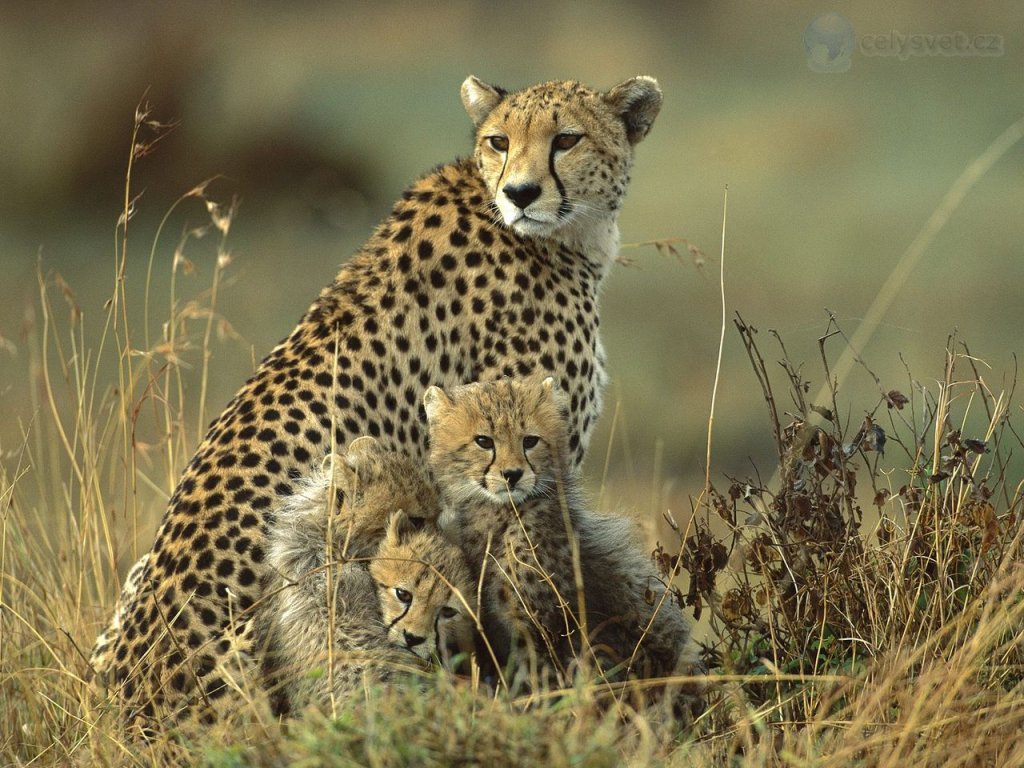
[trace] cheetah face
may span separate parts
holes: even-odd
[[[474,502],[497,504],[517,503],[553,491],[564,440],[567,403],[551,377],[541,383],[506,380],[484,384],[479,383],[453,388],[450,395],[436,387],[429,388],[423,400],[430,427],[431,468],[450,503]]]
[[[534,469],[534,463],[544,451],[540,436],[533,434],[534,430],[526,429],[496,432],[496,437],[482,432],[473,436],[473,446],[480,451],[480,461],[486,465],[474,478],[476,485],[468,485],[484,500],[490,503],[501,503],[510,501],[515,504],[542,492],[547,485]]]
[[[404,513],[399,512],[391,517],[387,534],[369,568],[378,590],[382,619],[389,642],[394,648],[409,652],[425,661],[443,659],[448,649],[454,646],[467,646],[472,628],[464,597],[472,594],[472,582],[461,550],[434,527],[415,529]]]
[[[398,584],[379,583],[382,617],[388,633],[388,640],[394,648],[409,652],[423,660],[429,662],[439,658],[448,647],[457,641],[461,628],[466,627],[468,618],[461,603],[450,590],[439,580],[434,580],[425,591],[422,584],[413,584],[417,573],[411,573],[409,578],[398,579]],[[438,602],[437,590],[441,592],[444,599]]]
[[[647,134],[659,110],[662,96],[656,81],[648,77],[633,78],[602,94],[573,81],[559,81],[541,84],[512,94],[470,76],[462,85],[462,99],[476,127],[475,161],[493,197],[493,205],[504,224],[525,237],[558,237],[575,226],[591,226],[614,218],[624,196],[633,159],[633,146]]]

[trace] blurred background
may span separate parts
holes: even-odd
[[[777,350],[763,331],[776,328],[816,389],[824,380],[817,346],[830,309],[852,335],[897,261],[965,167],[1024,112],[1024,4],[914,1],[845,3],[657,2],[252,3],[181,0],[173,3],[0,4],[0,440],[4,461],[14,464],[25,434],[42,415],[32,347],[41,336],[37,269],[51,286],[65,283],[82,315],[85,346],[98,346],[115,275],[117,230],[136,106],[145,99],[152,119],[176,125],[133,169],[132,195],[140,193],[129,233],[125,283],[134,322],[157,335],[167,315],[174,252],[183,231],[210,222],[201,200],[188,199],[173,211],[159,240],[156,226],[178,198],[209,177],[211,200],[240,203],[225,246],[231,254],[217,296],[219,335],[213,340],[206,416],[212,417],[364,239],[412,177],[471,148],[470,125],[459,100],[459,85],[469,73],[513,89],[547,79],[574,78],[603,89],[639,72],[659,78],[665,107],[639,153],[621,224],[623,243],[683,237],[709,257],[701,269],[680,243],[681,260],[643,246],[623,251],[635,263],[614,270],[603,297],[603,330],[613,380],[586,472],[603,505],[656,515],[665,508],[685,512],[702,483],[706,430],[720,331],[718,274],[724,188],[730,189],[724,280],[728,307],[758,328],[770,366]],[[1024,325],[1024,145],[1016,146],[974,187],[922,258],[862,353],[886,388],[910,389],[908,374],[927,388],[942,376],[947,335],[957,329],[996,390],[1010,385]],[[771,474],[773,449],[763,398],[731,321],[726,336],[715,424],[712,476]],[[186,244],[191,269],[177,273],[180,301],[208,290],[214,269],[216,237]],[[878,388],[862,370],[854,370],[843,393],[854,426],[878,400]],[[944,36],[952,50],[900,49],[896,34]],[[199,356],[193,351],[187,382],[197,403]],[[148,314],[144,293],[151,250],[154,258]]]

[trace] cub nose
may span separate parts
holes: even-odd
[[[525,209],[541,195],[541,189],[539,185],[535,183],[528,183],[519,185],[506,184],[503,188],[504,194],[517,206],[521,209]]]
[[[502,471],[502,475],[510,490],[514,488],[523,475],[523,469],[510,469]]]
[[[407,647],[411,649],[421,644],[425,641],[425,637],[419,636],[409,632],[408,630],[403,630],[403,634]]]

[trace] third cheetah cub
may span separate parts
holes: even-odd
[[[435,524],[441,507],[441,501],[436,489],[416,463],[405,455],[385,449],[374,437],[365,436],[353,440],[342,453],[326,458],[321,467],[295,483],[295,491],[280,502],[276,513],[278,530],[294,521],[301,521],[288,535],[296,553],[285,556],[280,537],[269,545],[281,553],[278,557],[311,556],[309,562],[292,564],[290,571],[308,570],[324,565],[326,553],[323,546],[330,521],[337,557],[364,558],[374,553],[384,536],[392,512],[402,509],[418,528]],[[336,512],[329,516],[328,509]]]
[[[306,478],[300,491],[283,501],[268,535],[268,560],[273,573],[266,602],[259,615],[261,630],[268,644],[268,673],[277,684],[284,708],[294,710],[308,703],[352,694],[366,678],[385,681],[395,669],[424,669],[453,645],[469,649],[472,627],[463,596],[473,594],[469,570],[459,548],[445,538],[435,524],[440,505],[431,483],[413,460],[385,450],[370,437],[354,441],[344,456],[336,457],[334,476],[328,466]],[[332,487],[343,500],[330,525],[327,504]],[[413,516],[402,511],[402,504],[411,507]]]
[[[484,584],[480,610],[484,628],[501,659],[526,651],[530,660],[566,673],[576,658],[598,663],[603,673],[663,676],[676,672],[689,636],[688,624],[672,599],[663,600],[665,588],[628,519],[593,513],[584,507],[579,478],[566,453],[567,398],[549,377],[541,382],[504,380],[453,387],[448,393],[433,386],[423,400],[430,428],[431,468],[441,487],[446,506],[442,520],[449,535],[459,539],[470,565]]]

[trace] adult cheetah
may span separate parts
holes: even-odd
[[[362,434],[376,437],[384,446],[424,460],[427,436],[420,403],[427,388],[543,372],[553,374],[570,400],[569,450],[578,465],[599,413],[606,373],[598,329],[598,292],[618,253],[617,217],[628,183],[635,145],[646,136],[661,106],[661,93],[655,80],[641,75],[601,93],[574,81],[552,81],[511,93],[470,76],[462,85],[462,100],[476,128],[473,156],[439,167],[411,185],[362,249],[344,265],[285,340],[275,347],[210,427],[173,493],[134,595],[126,595],[115,627],[92,660],[130,721],[146,722],[213,704],[228,691],[219,671],[224,655],[238,646],[267,571],[265,542],[270,506],[331,450]]]

